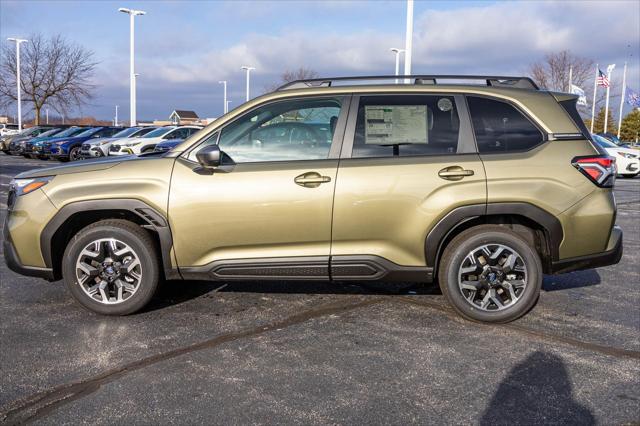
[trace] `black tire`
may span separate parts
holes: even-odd
[[[77,161],[82,159],[80,151],[82,149],[79,147],[73,147],[69,152],[69,161]]]
[[[110,219],[97,222],[82,229],[69,242],[64,253],[62,268],[63,277],[66,285],[72,296],[84,307],[94,312],[105,315],[127,315],[139,311],[150,301],[156,291],[160,277],[160,267],[157,254],[154,249],[155,245],[150,235],[138,225],[125,220],[115,219]],[[76,262],[83,249],[93,241],[102,238],[115,238],[130,246],[136,253],[140,262],[142,274],[138,289],[127,299],[117,304],[104,304],[90,297],[80,286],[76,278]]]
[[[465,318],[476,322],[505,323],[515,320],[530,311],[538,300],[542,283],[543,273],[541,260],[538,254],[523,237],[508,229],[497,225],[484,225],[465,230],[454,238],[447,246],[440,261],[438,275],[439,285],[443,294],[455,311]],[[488,311],[474,305],[465,298],[458,284],[458,274],[462,263],[470,252],[486,244],[501,244],[509,247],[516,251],[526,265],[527,280],[526,285],[518,299],[513,305],[497,311]]]

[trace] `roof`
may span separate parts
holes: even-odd
[[[194,111],[184,110],[174,110],[170,116],[177,115],[179,118],[184,119],[198,119],[199,117]]]

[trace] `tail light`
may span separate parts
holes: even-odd
[[[597,156],[585,156],[575,157],[572,161],[572,165],[575,167],[584,175],[595,184],[600,187],[612,187],[614,184],[617,172],[615,162],[615,158],[604,155],[599,155]]]

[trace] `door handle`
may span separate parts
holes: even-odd
[[[294,178],[294,182],[299,185],[305,187],[311,188],[315,188],[319,186],[323,183],[327,183],[331,181],[331,178],[328,176],[323,176],[316,172],[308,172]]]
[[[471,176],[475,174],[473,170],[466,170],[459,166],[451,166],[440,170],[438,173],[438,176],[444,179],[448,180],[457,181],[462,179],[467,176]]]

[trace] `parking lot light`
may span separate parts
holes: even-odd
[[[223,97],[223,112],[225,115],[228,111],[227,106],[227,81],[219,81],[219,84],[223,84],[223,88],[224,92]]]
[[[405,52],[405,50],[403,49],[396,48],[392,48],[389,50],[395,53],[395,75],[398,76],[399,74],[399,63],[400,65],[399,58],[401,53]],[[398,79],[395,79],[395,83],[398,84]]]
[[[25,39],[13,38],[9,38],[6,40],[16,43],[16,77],[17,95],[17,99],[18,131],[21,132],[22,130],[22,125],[21,102],[21,89],[20,84],[21,80],[20,73],[20,44],[29,41]]]
[[[136,15],[145,15],[146,11],[124,8],[119,8],[118,11],[129,14],[130,18],[130,126],[136,126],[136,81],[135,77],[134,54],[134,19]]]
[[[250,72],[251,70],[255,70],[255,67],[247,66],[242,66],[241,69],[246,70],[246,101],[249,101],[250,97]]]

